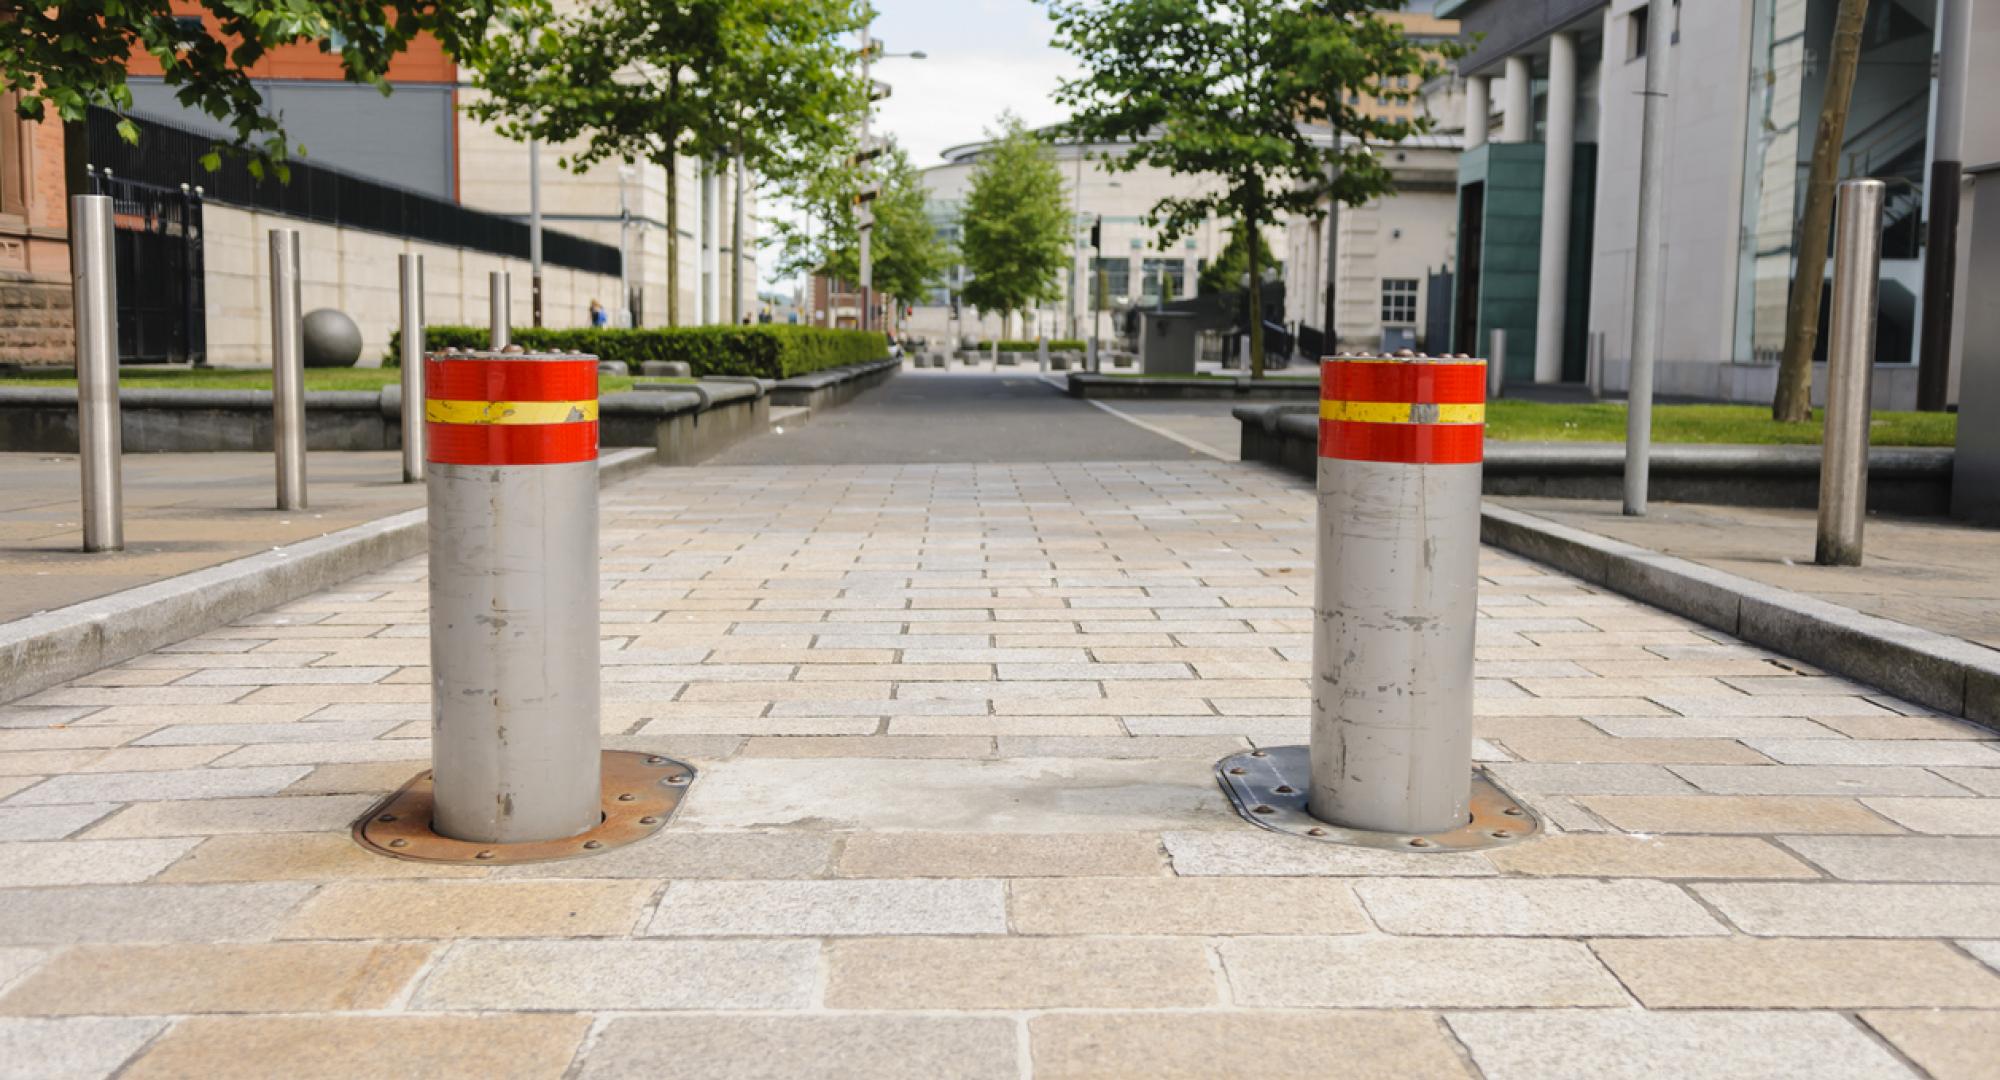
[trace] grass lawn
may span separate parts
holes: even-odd
[[[178,371],[149,368],[121,368],[120,387],[131,389],[224,389],[267,390],[271,388],[269,369],[230,369],[216,368]],[[353,390],[374,391],[400,380],[400,368],[316,368],[305,370],[305,388],[311,391]],[[0,372],[0,386],[74,386],[74,377],[41,375],[22,372]],[[599,394],[629,390],[635,380],[630,376],[599,376]],[[647,377],[646,382],[682,381],[664,377]]]
[[[1773,421],[1766,405],[1656,405],[1653,414],[1653,437],[1660,443],[1760,444],[1819,444],[1822,440],[1822,413],[1806,424],[1781,424]],[[1569,441],[1624,442],[1627,412],[1624,403],[1560,404],[1502,400],[1487,406],[1487,434],[1490,439],[1509,441]],[[1958,416],[1949,413],[1875,412],[1871,424],[1872,446],[1953,446]]]

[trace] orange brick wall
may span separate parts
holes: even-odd
[[[18,121],[10,115],[0,118],[0,123],[22,123],[26,136],[23,145],[27,160],[26,211],[25,217],[0,217],[0,272],[13,277],[24,276],[39,280],[66,281],[68,272],[67,219],[62,124],[52,116],[39,123]]]
[[[339,81],[345,78],[338,55],[321,52],[316,45],[300,44],[274,49],[249,70],[254,78]],[[387,77],[391,82],[440,83],[456,82],[456,66],[436,40],[428,35],[420,35],[406,51],[391,61]],[[130,74],[156,77],[162,74],[161,68],[151,55],[136,48],[127,66]],[[171,6],[175,14],[200,15],[212,34],[219,34],[219,25],[200,4],[187,0],[174,0]]]

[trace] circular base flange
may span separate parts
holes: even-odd
[[[664,756],[628,751],[603,751],[601,765],[603,818],[598,826],[578,835],[554,840],[516,843],[480,843],[453,839],[434,832],[432,825],[433,798],[432,772],[425,771],[375,805],[352,825],[353,838],[366,850],[391,857],[415,861],[497,865],[553,861],[596,854],[638,841],[664,828],[697,774],[690,765]]]
[[[1541,825],[1535,815],[1475,768],[1471,777],[1470,818],[1464,826],[1447,832],[1420,834],[1395,833],[1343,827],[1315,819],[1307,809],[1310,774],[1309,746],[1268,747],[1223,758],[1215,768],[1217,778],[1240,816],[1263,828],[1325,842],[1378,849],[1422,853],[1477,850],[1507,845],[1539,833]]]

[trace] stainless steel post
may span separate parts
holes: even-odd
[[[78,420],[81,469],[83,551],[90,552],[121,550],[124,546],[122,523],[122,438],[117,365],[116,287],[112,198],[99,195],[77,195],[70,199],[70,242],[73,289],[74,340],[78,390]]]
[[[596,359],[582,354],[449,351],[428,357],[426,385],[434,792],[436,832],[455,839],[495,844],[571,837],[596,827],[601,818],[600,745]]]
[[[1505,375],[1507,334],[1505,330],[1497,328],[1490,331],[1489,355],[1486,374],[1487,384],[1487,394],[1490,399],[1497,400],[1503,396],[1503,384]]]
[[[272,229],[269,233],[269,251],[272,323],[272,377],[274,420],[273,435],[276,464],[277,510],[301,510],[307,507],[307,483],[303,381],[301,273],[299,232],[291,229]]]
[[[1875,343],[1882,211],[1887,186],[1879,180],[1848,180],[1840,183],[1835,229],[1828,349],[1828,378],[1815,562],[1821,565],[1861,565],[1866,504],[1873,361]]]
[[[510,329],[511,323],[511,275],[503,271],[491,271],[489,275],[489,347],[495,351],[505,350],[511,343]]]
[[[1470,816],[1475,609],[1477,605],[1485,369],[1478,359],[1419,357],[1328,358],[1322,365],[1310,766],[1307,808],[1313,817],[1340,827],[1400,833],[1439,833],[1464,827]]]
[[[1677,9],[1671,0],[1650,0],[1642,124],[1632,335],[1627,384],[1627,433],[1625,469],[1623,479],[1623,513],[1642,517],[1647,511],[1649,495],[1652,408],[1665,267],[1664,207],[1668,125],[1666,101],[1673,26],[1677,21]]]
[[[424,439],[425,429],[421,404],[424,400],[423,359],[424,327],[421,316],[423,285],[421,255],[399,254],[400,306],[399,358],[401,382],[401,431],[403,478],[407,484],[424,480]]]

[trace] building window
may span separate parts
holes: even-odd
[[[28,185],[26,145],[30,128],[16,113],[17,93],[0,94],[0,215],[25,216]]]
[[[1179,299],[1185,291],[1186,273],[1186,263],[1184,259],[1147,258],[1142,261],[1142,303],[1154,303]]]
[[[1416,279],[1386,279],[1382,280],[1381,322],[1385,325],[1413,325],[1417,322],[1418,284]]]
[[[1130,295],[1130,260],[1126,258],[1091,258],[1090,263],[1090,279],[1089,296],[1092,310],[1108,309],[1115,306],[1117,301]],[[1103,284],[1103,294],[1108,301],[1099,298],[1100,271]]]

